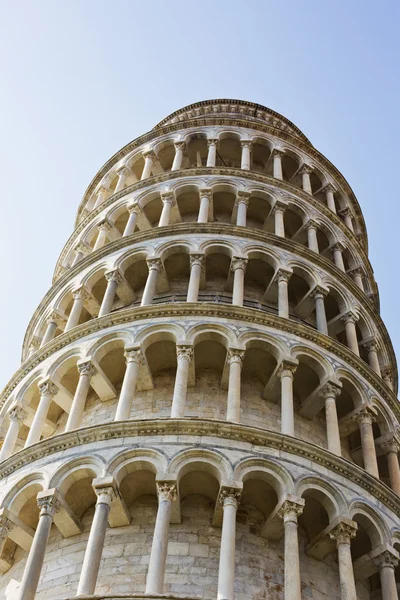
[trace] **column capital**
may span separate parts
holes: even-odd
[[[341,241],[337,241],[336,243],[332,245],[332,249],[338,251],[343,252],[345,250],[345,246],[344,245]]]
[[[192,253],[189,255],[190,261],[190,267],[194,266],[195,265],[202,267],[204,263],[204,256],[206,255],[199,253]]]
[[[173,502],[177,499],[177,486],[175,482],[165,481],[157,481],[156,484],[158,498],[160,502],[164,501]]]
[[[141,208],[138,202],[136,201],[132,201],[134,202],[129,203],[127,207],[129,214],[135,214],[139,215],[141,212]]]
[[[39,348],[41,344],[41,340],[38,337],[34,336],[31,340],[29,344],[29,352],[31,353],[35,352]]]
[[[230,364],[234,363],[238,363],[242,366],[245,354],[245,350],[244,349],[231,347],[232,348],[228,348],[227,355],[227,362]]]
[[[337,189],[335,187],[332,183],[328,183],[321,191],[325,193],[329,193],[329,192],[333,194],[337,193]]]
[[[138,345],[137,347],[129,347],[125,348],[124,354],[126,361],[127,364],[133,362],[138,363],[136,364],[140,365],[144,364],[144,357],[142,353],[141,349]]]
[[[207,145],[208,147],[212,145],[218,146],[219,140],[216,138],[211,138],[207,139]]]
[[[46,395],[53,396],[57,394],[59,390],[59,388],[48,378],[46,378],[38,383],[38,387],[41,395]]]
[[[22,424],[27,417],[28,415],[27,411],[20,405],[16,404],[16,405],[12,406],[8,412],[9,419],[10,421],[14,421]]]
[[[362,345],[368,352],[371,351],[377,351],[377,345],[378,345],[376,340],[374,337],[370,337],[366,339],[361,341],[360,345]]]
[[[116,169],[116,173],[119,177],[120,176],[122,175],[127,177],[128,176],[132,173],[130,169],[127,165],[122,165]]]
[[[351,217],[353,216],[350,208],[348,207],[346,207],[338,211],[338,214],[343,217]]]
[[[123,279],[122,275],[119,270],[118,268],[111,270],[104,273],[105,279],[109,282],[115,281],[118,285],[119,284],[121,283]]]
[[[302,174],[310,174],[313,172],[314,168],[311,166],[305,163],[303,163],[299,170],[299,173]]]
[[[318,396],[324,400],[330,397],[334,398],[335,399],[340,395],[342,391],[342,385],[332,381],[328,381],[318,392]]]
[[[76,299],[87,300],[90,296],[90,295],[87,289],[86,289],[83,285],[79,287],[72,291],[72,295],[75,301]]]
[[[237,196],[235,202],[236,206],[237,205],[240,203],[242,203],[248,206],[251,193],[249,192],[241,190],[237,192]]]
[[[81,241],[74,247],[74,251],[77,253],[81,253],[85,256],[89,254],[92,250],[92,248],[86,243],[82,241]]]
[[[212,198],[213,193],[211,188],[201,188],[199,191],[200,198],[205,197],[207,197],[210,201]]]
[[[224,486],[220,489],[217,502],[219,502],[225,509],[225,506],[230,505],[234,506],[237,509],[239,505],[241,496],[242,490],[238,488]]]
[[[363,276],[364,273],[362,268],[361,266],[358,266],[346,272],[350,275],[353,277],[358,276]]]
[[[54,323],[60,328],[66,323],[66,318],[57,311],[53,310],[47,318],[46,320],[47,324]]]
[[[317,230],[318,229],[320,224],[315,220],[311,218],[307,221],[306,225],[307,229],[311,229],[312,228]]]
[[[283,268],[279,268],[276,272],[274,278],[278,283],[282,282],[286,282],[287,283],[290,279],[293,273],[293,272],[287,269]]]
[[[108,219],[105,218],[100,221],[99,221],[97,225],[99,230],[104,230],[108,232],[112,230],[113,226],[112,225],[108,220]]]
[[[160,258],[149,258],[146,260],[149,270],[157,270],[159,273],[162,269],[162,262]]]
[[[399,553],[393,548],[389,548],[391,549],[387,549],[379,555],[373,559],[373,564],[380,569],[387,567],[395,569],[399,563]]]
[[[174,142],[174,146],[176,150],[180,150],[184,151],[186,148],[186,142],[181,140],[179,140]]]
[[[391,437],[387,439],[380,442],[380,447],[386,455],[387,454],[394,452],[392,453],[398,454],[400,450],[400,441],[393,436],[391,436]]]
[[[177,344],[176,347],[177,359],[180,360],[186,360],[189,362],[192,360],[193,356],[193,345],[191,344]]]
[[[368,424],[372,425],[372,423],[376,420],[377,414],[377,410],[370,405],[366,405],[361,407],[361,408],[352,418],[357,421],[359,425],[364,424]]]
[[[248,259],[240,257],[232,257],[231,266],[230,265],[230,270],[234,272],[238,269],[243,269],[241,270],[245,271],[248,261]]]
[[[241,140],[240,143],[242,148],[251,148],[252,144],[252,140]]]
[[[284,359],[281,363],[278,370],[278,375],[281,377],[288,376],[293,378],[296,372],[298,366],[298,362],[288,359]]]
[[[97,503],[107,504],[109,507],[113,501],[118,497],[118,493],[116,490],[116,484],[114,478],[110,476],[95,478],[92,483],[92,486],[97,497]]]
[[[280,157],[282,158],[285,154],[284,150],[279,148],[274,148],[271,153],[271,155],[274,159],[275,155],[276,157]]]
[[[160,194],[163,204],[168,203],[172,204],[173,206],[176,202],[173,192],[169,191],[165,191]]]
[[[275,213],[280,212],[284,213],[287,207],[287,203],[283,201],[279,200],[276,200],[272,210],[272,215],[275,215]]]
[[[328,295],[329,291],[329,290],[321,286],[317,285],[315,285],[313,289],[312,289],[310,293],[310,297],[314,299],[318,297],[322,297],[323,298]]]
[[[143,151],[142,150],[142,154],[143,158],[147,159],[148,158],[154,162],[156,159],[157,161],[157,157],[153,149],[148,149]]]
[[[40,510],[40,516],[47,515],[53,518],[54,514],[60,510],[61,508],[60,502],[57,499],[57,493],[55,489],[49,490],[44,490],[38,493],[37,498],[37,504]]]
[[[336,542],[337,547],[342,544],[346,544],[350,545],[351,541],[356,535],[358,527],[356,522],[346,518],[346,521],[341,521],[333,530],[329,532],[329,537]]]
[[[349,323],[353,323],[354,324],[358,321],[359,317],[355,312],[351,311],[350,311],[341,317],[341,319],[345,324]]]
[[[80,375],[87,375],[91,377],[96,371],[95,367],[90,359],[83,360],[78,362],[77,364],[77,368]]]
[[[287,499],[283,503],[280,509],[278,510],[277,515],[284,520],[285,523],[290,522],[297,523],[297,519],[302,513],[304,509],[305,504],[305,500],[292,495],[288,495]]]

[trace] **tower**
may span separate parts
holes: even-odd
[[[104,600],[165,597],[169,599],[267,600],[392,600],[397,598],[400,498],[397,369],[391,342],[379,314],[379,295],[367,254],[367,233],[359,204],[346,180],[292,122],[264,106],[236,100],[215,100],[195,103],[170,115],[149,132],[124,147],[103,166],[89,186],[78,209],[76,225],[57,262],[53,283],[30,321],[23,345],[22,364],[0,395],[3,442],[0,455],[1,505],[0,600],[64,600],[76,597]]]

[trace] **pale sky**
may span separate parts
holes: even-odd
[[[368,228],[371,261],[380,290],[381,312],[398,355],[400,348],[400,329],[398,259],[399,226],[398,145],[400,130],[399,35],[400,3],[395,0],[309,0],[187,1],[61,0],[0,1],[0,48],[1,82],[0,106],[1,162],[1,216],[0,249],[2,260],[2,284],[0,298],[0,389],[5,385],[19,365],[22,343],[30,318],[50,285],[56,260],[73,229],[76,211],[86,187],[105,161],[125,144],[150,129],[166,115],[189,103],[212,98],[236,98],[260,103],[290,118],[312,142],[346,176],[360,203]]]

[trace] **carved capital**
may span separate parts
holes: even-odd
[[[252,145],[252,141],[250,140],[241,140],[240,143],[242,148],[247,148],[251,149]]]
[[[283,519],[285,523],[289,522],[293,522],[297,524],[297,519],[303,513],[305,503],[304,499],[291,497],[291,498],[284,501],[281,507],[277,513],[279,517]]]
[[[76,253],[80,253],[84,255],[85,256],[89,254],[92,250],[90,246],[89,246],[84,242],[80,242],[75,246],[74,250]]]
[[[219,493],[218,501],[224,508],[229,505],[233,506],[237,509],[239,505],[242,491],[240,489],[227,487],[222,487]]]
[[[174,144],[175,150],[179,150],[183,152],[186,148],[186,142],[184,141],[175,141]]]
[[[131,202],[127,207],[129,214],[135,214],[139,215],[141,211],[140,204],[139,206],[138,202]]]
[[[310,294],[310,297],[314,299],[318,298],[316,297],[320,297],[324,298],[329,292],[330,291],[318,285],[316,285],[312,290]]]
[[[295,363],[287,360],[283,360],[280,365],[279,370],[278,368],[278,373],[281,378],[286,376],[291,377],[293,378],[296,372],[298,365]]]
[[[198,266],[202,267],[204,263],[204,254],[196,253],[192,253],[194,254],[190,254],[190,267],[194,266]]]
[[[39,382],[38,387],[41,395],[52,396],[56,395],[58,393],[59,389],[50,379],[46,379]]]
[[[52,311],[46,321],[48,325],[49,324],[54,323],[60,328],[66,323],[66,319],[61,314],[56,311]]]
[[[72,293],[74,300],[87,300],[89,297],[90,296],[88,292],[84,287],[85,286],[79,286],[81,287],[75,289]]]
[[[131,171],[126,165],[122,165],[116,170],[116,174],[120,177],[128,177],[130,174],[131,176]]]
[[[148,267],[149,271],[152,270],[157,270],[159,273],[162,269],[162,262],[160,258],[150,258],[146,260]]]
[[[134,362],[140,365],[144,364],[144,358],[142,352],[140,348],[126,348],[124,354],[124,355],[126,359],[126,363]]]
[[[359,425],[366,424],[372,425],[372,423],[376,420],[377,414],[375,409],[371,405],[367,405],[363,407],[362,406],[361,410],[356,413],[353,417],[354,421],[355,419]]]
[[[341,394],[342,390],[341,386],[333,382],[328,382],[319,390],[318,395],[319,397],[325,400],[330,397],[335,399]]]
[[[274,158],[276,157],[281,158],[283,157],[285,153],[284,150],[278,148],[274,148],[271,153],[272,157]]]
[[[304,163],[299,170],[299,173],[302,174],[311,174],[313,171],[313,167]]]
[[[342,242],[338,241],[332,247],[333,251],[338,251],[342,253],[345,249],[345,247]]]
[[[328,193],[330,193],[335,194],[337,191],[333,184],[332,183],[328,183],[323,189],[322,191],[327,194]]]
[[[150,160],[153,162],[157,160],[157,157],[155,153],[152,149],[148,149],[144,151],[143,150],[142,155],[145,160],[149,159]]]
[[[351,311],[347,312],[342,318],[342,320],[345,324],[350,323],[351,323],[355,324],[358,320],[359,318],[357,314]]]
[[[349,207],[344,207],[346,208],[341,209],[338,214],[344,218],[348,217],[352,217],[352,215],[351,211]]]
[[[160,502],[165,501],[172,502],[176,500],[177,496],[177,488],[175,483],[169,482],[156,482],[158,497]]]
[[[218,139],[214,138],[210,138],[212,139],[207,139],[207,144],[209,148],[212,145],[218,146]]]
[[[274,205],[273,209],[272,210],[272,215],[274,215],[279,212],[281,212],[283,215],[287,207],[287,205],[286,203],[279,200],[277,200]]]
[[[112,230],[112,226],[110,222],[106,219],[102,219],[98,224],[98,229],[100,230],[104,230],[107,232],[111,231]]]
[[[245,350],[238,348],[229,348],[227,354],[227,362],[230,364],[234,363],[238,363],[242,366],[243,362],[245,354]]]
[[[368,352],[376,352],[377,350],[377,342],[375,338],[369,338],[367,339],[362,341],[362,344]]]
[[[319,226],[319,223],[312,219],[309,219],[306,224],[307,229],[313,229],[318,230]]]
[[[167,191],[162,193],[161,194],[161,199],[163,203],[164,204],[168,203],[172,205],[174,205],[176,202],[173,192]]]
[[[399,560],[398,554],[393,548],[393,551],[387,550],[373,559],[374,564],[380,569],[385,568],[383,567],[388,567],[393,569],[397,567]]]
[[[279,283],[283,282],[288,283],[293,273],[290,271],[283,268],[279,268],[281,269],[278,269],[275,275],[275,280]]]
[[[9,410],[8,414],[10,421],[15,421],[21,424],[22,424],[27,417],[28,415],[27,411],[21,406],[19,405],[15,405]]]
[[[232,257],[231,265],[230,269],[234,272],[238,269],[243,269],[241,270],[245,271],[248,261],[247,259],[239,257]]]
[[[94,366],[91,361],[92,360],[87,360],[77,364],[78,371],[80,375],[87,375],[91,377],[96,371],[95,367]]]
[[[250,193],[248,192],[242,191],[238,191],[235,203],[236,203],[237,206],[240,203],[242,203],[248,206],[250,197]]]
[[[210,188],[201,188],[199,191],[200,199],[204,197],[208,198],[210,201],[212,198],[212,189]]]
[[[108,283],[109,282],[115,282],[119,285],[121,283],[123,279],[121,274],[118,269],[116,269],[109,271],[105,272],[104,276]]]
[[[393,453],[398,454],[400,450],[400,442],[396,439],[393,436],[392,438],[385,440],[380,443],[380,446],[384,453],[387,454]]]
[[[55,513],[59,511],[61,507],[53,492],[46,496],[44,491],[42,495],[38,496],[37,500],[37,504],[40,510],[40,516],[47,515],[53,517]]]
[[[185,360],[189,362],[192,360],[193,356],[193,347],[192,345],[182,344],[183,345],[178,345],[176,346],[177,358],[179,360]]]
[[[329,534],[330,539],[335,540],[337,547],[341,544],[350,544],[352,539],[356,536],[357,530],[357,523],[353,522],[351,523],[340,522]]]

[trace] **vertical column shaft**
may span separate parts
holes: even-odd
[[[247,260],[239,257],[232,257],[231,269],[234,273],[233,290],[232,304],[239,306],[243,306],[244,290],[244,278]]]
[[[244,357],[244,350],[234,348],[228,349],[227,360],[229,367],[228,396],[227,403],[227,421],[240,422],[240,411],[241,389],[241,370]]]
[[[235,560],[236,532],[236,517],[240,496],[240,490],[226,488],[220,492],[219,501],[223,507],[223,520],[221,536],[220,556],[218,578],[218,591],[217,596],[218,600],[233,600],[234,596]]]
[[[304,505],[304,500],[300,499],[286,500],[283,504],[278,514],[284,521],[284,600],[301,600],[300,558],[299,560],[298,527],[297,522],[298,516],[302,513]]]
[[[140,213],[140,207],[138,203],[132,203],[128,208],[129,213],[129,217],[123,233],[123,237],[125,237],[133,234],[135,230],[137,222],[138,216]]]
[[[279,373],[281,381],[281,433],[287,435],[294,436],[294,417],[293,394],[293,381],[297,366],[296,364],[287,361],[283,361],[280,368]]]
[[[189,373],[189,368],[193,355],[193,350],[192,346],[186,345],[177,346],[177,367],[171,412],[171,418],[180,418],[184,417]]]
[[[251,160],[250,150],[251,148],[251,141],[247,140],[242,140],[241,143],[242,150],[241,161],[241,169],[246,170],[250,170]]]
[[[91,361],[85,361],[77,365],[79,374],[79,379],[68,418],[65,430],[67,432],[79,427],[81,423],[83,414],[90,385],[91,378],[95,371]]]
[[[128,348],[125,350],[126,368],[115,417],[114,421],[128,420],[130,416],[133,401],[135,394],[136,388],[140,365],[143,364],[144,360],[140,348]]]
[[[25,445],[27,447],[39,441],[43,431],[43,427],[54,395],[58,392],[58,387],[48,379],[39,383],[38,387],[41,394],[40,400],[34,416],[33,420]]]
[[[160,259],[148,259],[147,262],[149,270],[147,279],[141,302],[141,306],[152,304],[155,294],[158,275],[162,267]]]
[[[9,414],[9,418],[10,422],[0,453],[0,462],[4,460],[10,456],[14,451],[15,446],[18,436],[21,425],[27,417],[27,413],[20,405],[15,405],[10,409]]]
[[[111,312],[112,307],[114,302],[117,289],[122,280],[121,275],[117,269],[105,273],[105,277],[107,281],[107,285],[99,312],[98,317],[101,317]]]
[[[330,538],[336,541],[338,556],[339,573],[341,593],[341,600],[357,600],[356,590],[352,560],[350,548],[351,539],[355,537],[357,529],[357,524],[353,522],[347,523],[341,521],[329,534]]]
[[[215,139],[209,139],[208,141],[207,139],[208,149],[207,163],[206,166],[209,167],[215,167],[216,165],[217,140]]]
[[[202,267],[204,259],[204,255],[200,254],[190,254],[190,276],[188,288],[187,298],[187,302],[198,302],[198,297],[200,285]]]

